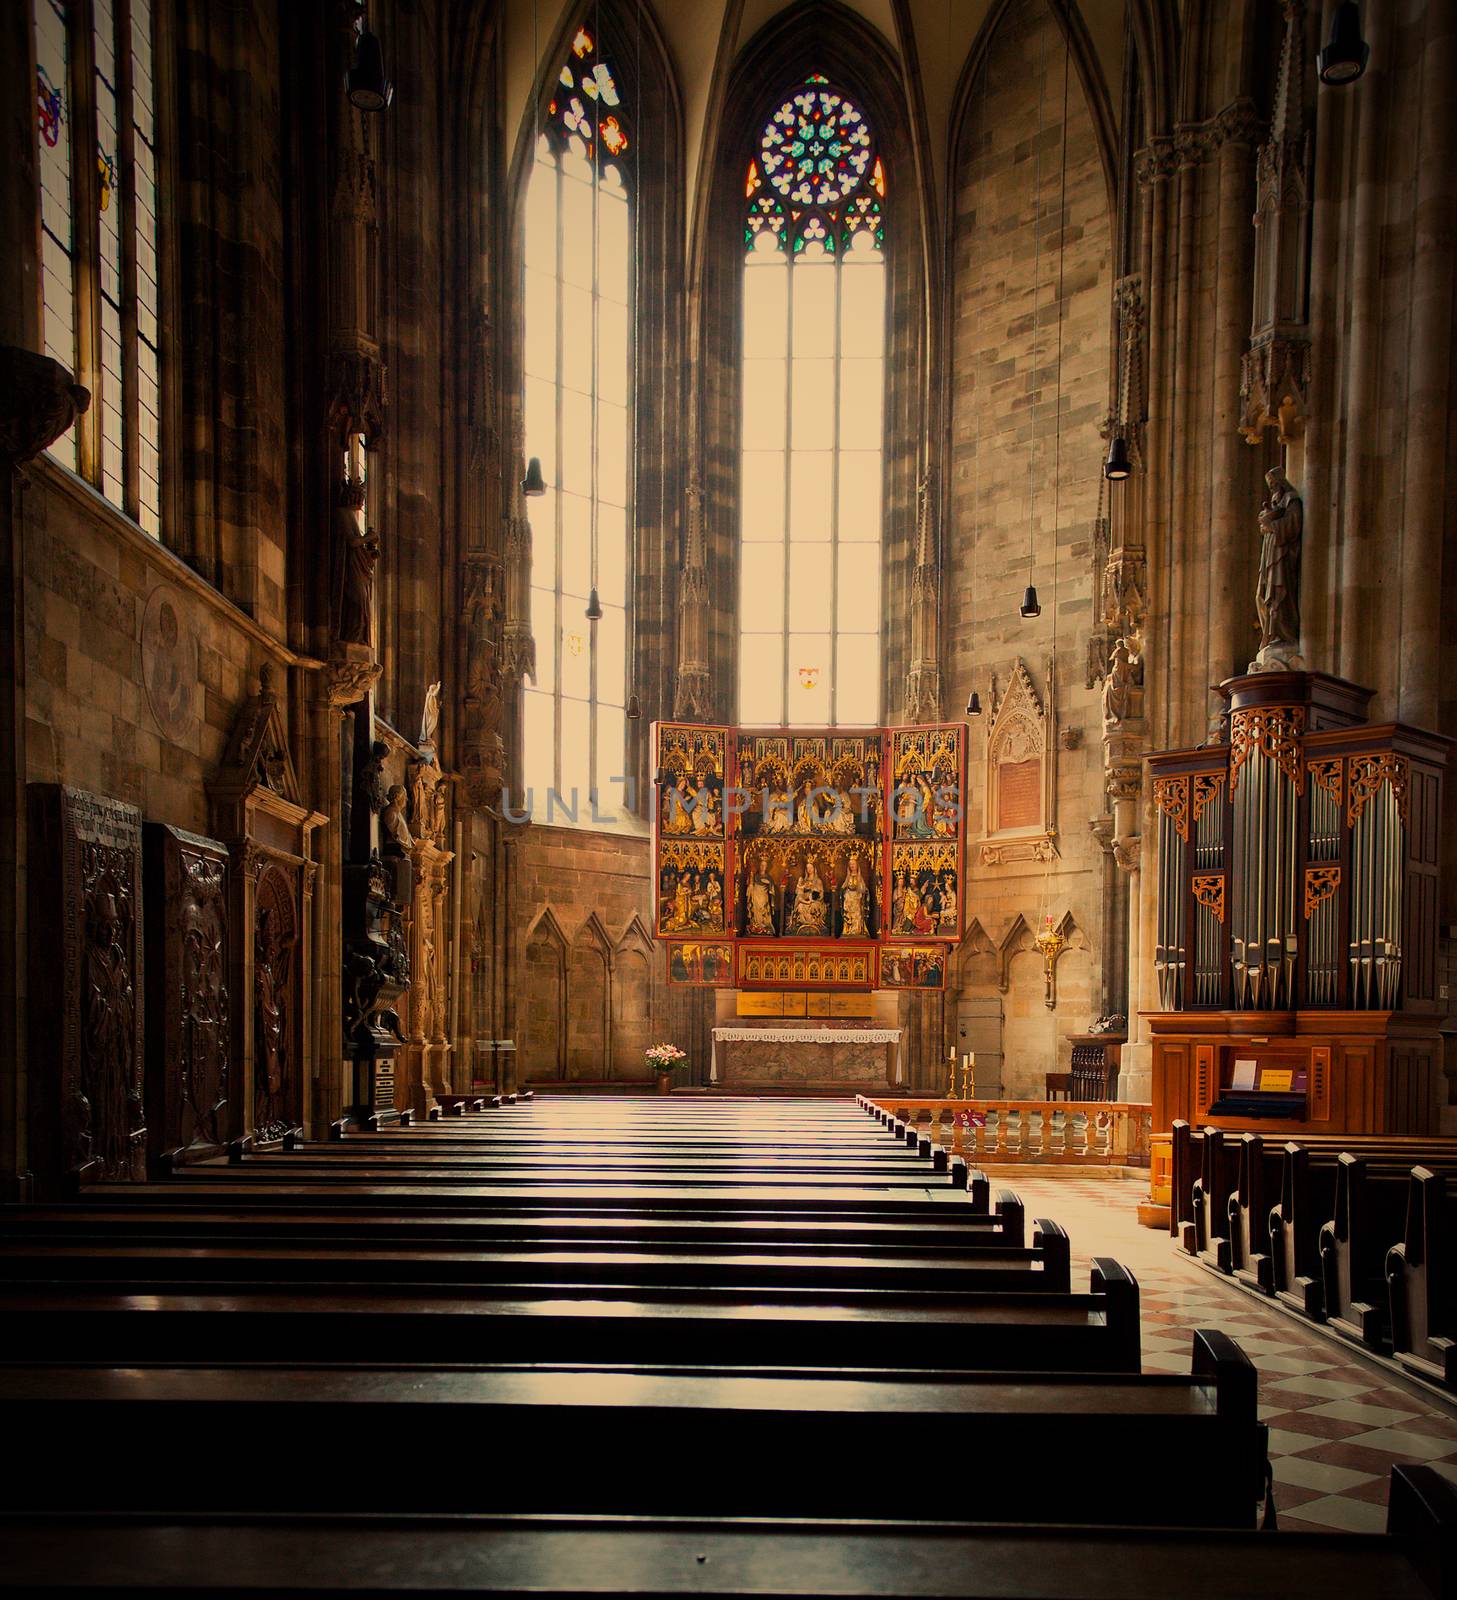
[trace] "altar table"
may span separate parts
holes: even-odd
[[[851,1047],[878,1046],[884,1050],[884,1081],[894,1086],[902,1083],[900,1048],[902,1028],[859,1027],[757,1027],[721,1026],[713,1028],[709,1073],[710,1085],[730,1080],[743,1086],[822,1087],[869,1083],[880,1075],[866,1070],[865,1052]],[[739,1046],[732,1054],[731,1071],[729,1046]],[[750,1044],[760,1047],[751,1051],[744,1048]]]

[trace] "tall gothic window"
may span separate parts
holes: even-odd
[[[629,380],[631,365],[632,220],[627,168],[628,126],[614,74],[585,26],[574,35],[536,149],[525,205],[525,440],[527,456],[540,457],[547,492],[527,502],[532,532],[532,626],[536,649],[536,676],[524,694],[524,764],[537,818],[591,822],[592,803],[606,820],[622,815],[628,661],[628,510],[631,497]],[[601,605],[600,621],[585,615],[594,588]],[[548,790],[565,801],[548,814]]]
[[[152,0],[35,0],[38,154],[41,200],[42,310],[44,349],[93,393],[90,411],[52,445],[50,454],[91,481],[103,495],[156,537],[160,529],[158,285]]]
[[[871,130],[858,106],[821,76],[815,74],[785,99],[765,125],[745,177],[740,528],[739,721],[796,726],[875,724],[880,718],[880,563],[886,274],[882,206],[888,179]]]

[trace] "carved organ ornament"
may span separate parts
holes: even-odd
[[[1155,956],[1163,1010],[1289,1011],[1315,1009],[1433,1014],[1437,1010],[1435,894],[1441,791],[1450,740],[1402,725],[1368,725],[1363,718],[1370,692],[1323,674],[1288,672],[1248,674],[1220,686],[1230,703],[1231,744],[1149,757],[1160,828]]]

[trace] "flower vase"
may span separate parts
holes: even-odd
[[[671,1071],[660,1071],[657,1075],[657,1089],[659,1094],[671,1094],[673,1090],[673,1075]]]

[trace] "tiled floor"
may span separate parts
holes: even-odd
[[[1147,1195],[1144,1182],[1039,1176],[1024,1168],[995,1170],[992,1184],[1016,1188],[1026,1204],[1028,1217],[1046,1216],[1061,1223],[1070,1235],[1077,1278],[1091,1255],[1113,1256],[1131,1270],[1140,1283],[1145,1370],[1188,1371],[1191,1329],[1213,1327],[1235,1337],[1259,1370],[1260,1414],[1269,1423],[1279,1524],[1282,1529],[1370,1531],[1384,1528],[1389,1470],[1394,1463],[1426,1462],[1457,1482],[1457,1409],[1408,1386],[1356,1353],[1215,1276],[1175,1250],[1167,1234],[1138,1226],[1134,1208]]]

